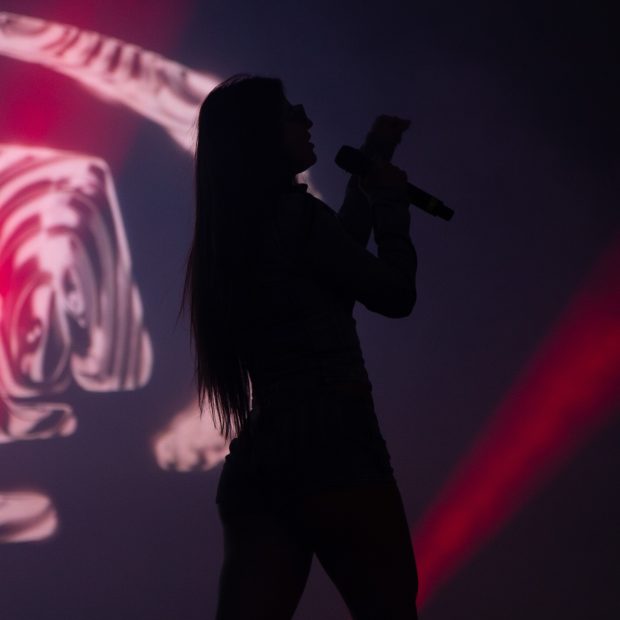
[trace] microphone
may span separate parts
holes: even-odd
[[[341,147],[336,156],[335,162],[339,167],[352,174],[356,174],[362,176],[369,174],[376,165],[372,158],[368,156],[361,151],[350,146],[345,146]],[[410,203],[432,215],[437,216],[447,221],[451,219],[454,214],[453,210],[449,208],[438,199],[408,182],[408,198]]]

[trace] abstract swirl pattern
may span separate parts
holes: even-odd
[[[107,165],[99,158],[45,148],[0,145],[0,400],[0,442],[68,434],[75,428],[71,406],[57,399],[70,385],[75,384],[87,391],[108,391],[131,390],[144,385],[150,377],[153,356],[150,338],[144,329],[142,303],[131,273],[131,260],[113,182]]]
[[[174,140],[186,150],[193,150],[194,137],[192,130],[199,106],[206,95],[219,81],[215,78],[189,68],[132,44],[73,26],[10,13],[0,13],[0,54],[44,66],[71,77],[86,87],[99,98],[123,104],[165,128]]]

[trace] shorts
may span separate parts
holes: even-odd
[[[394,474],[386,444],[379,427],[370,386],[322,383],[303,390],[297,388],[272,390],[271,397],[260,401],[251,411],[248,423],[241,433],[232,440],[220,476],[216,497],[220,510],[228,513],[240,511],[247,513],[257,510],[269,509],[276,512],[284,511],[301,496],[327,490],[349,487],[370,482],[394,481]]]

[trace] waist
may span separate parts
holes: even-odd
[[[346,376],[306,373],[265,381],[256,382],[252,384],[252,392],[253,406],[263,407],[271,405],[276,405],[281,402],[288,403],[295,400],[308,398],[315,394],[326,392],[337,392],[360,396],[372,394],[372,385],[364,370],[356,376]]]

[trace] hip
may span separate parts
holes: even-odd
[[[342,383],[307,392],[279,392],[277,397],[263,401],[252,410],[249,421],[243,431],[231,443],[218,488],[217,502],[239,501],[252,504],[264,500],[285,502],[301,495],[331,488],[344,487],[370,481],[393,479],[393,472],[387,447],[379,426],[371,391],[368,387],[354,383]]]

